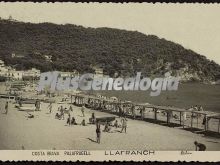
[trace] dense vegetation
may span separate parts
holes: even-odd
[[[58,25],[50,23],[32,24],[33,23],[14,22],[6,20],[0,20],[0,57],[4,60],[7,65],[11,65],[17,69],[27,69],[35,67],[43,71],[54,70],[70,71],[75,70],[79,71],[81,73],[94,71],[93,67],[96,66],[104,68],[104,73],[113,76],[116,72],[120,75],[127,76],[135,75],[137,71],[141,71],[146,75],[158,75],[170,70],[175,74],[176,71],[187,66],[192,73],[196,72],[201,80],[205,79],[212,80],[218,79],[220,74],[220,66],[214,62],[206,59],[206,57],[200,55],[190,50],[185,49],[180,45],[152,35],[146,35],[136,31],[130,31],[107,28],[85,28],[81,26],[72,25],[68,24],[64,25]],[[45,60],[45,55],[52,55],[52,61]],[[22,55],[25,57],[11,57],[12,53],[18,55]]]

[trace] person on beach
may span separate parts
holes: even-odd
[[[116,119],[113,126],[116,128],[118,128],[119,127],[118,122]]]
[[[56,112],[55,119],[59,119],[60,121],[60,115],[57,113]]]
[[[106,121],[105,126],[103,132],[109,132],[110,130],[111,129],[108,121]]]
[[[202,105],[198,106],[198,111],[202,111],[203,113],[204,110],[202,106],[200,106]],[[202,115],[201,114],[197,114],[197,117],[201,117]]]
[[[36,107],[35,111],[40,111],[40,106],[41,104],[39,100],[36,100],[35,105],[35,109]]]
[[[207,118],[205,115],[202,121],[202,125],[206,125],[206,122],[210,120],[210,118]]]
[[[198,107],[198,111],[204,111],[204,109],[201,105]]]
[[[127,124],[127,119],[125,117],[121,119],[122,127],[121,132],[122,134],[123,130],[124,130],[126,134]]]
[[[22,103],[20,98],[18,101],[19,107],[22,107]]]
[[[9,113],[8,112],[8,100],[5,105],[5,114]]]
[[[39,100],[36,100],[35,105],[35,111],[37,111],[37,103],[38,105],[37,101]]]
[[[53,112],[52,111],[52,103],[50,103],[47,108],[49,109],[49,113]]]
[[[76,121],[74,117],[72,117],[71,124],[72,125],[77,125]]]
[[[68,114],[67,125],[71,126],[69,125],[71,125],[71,116],[72,115]]]
[[[136,106],[132,105],[131,110],[133,118],[134,120],[136,118],[135,107]]]
[[[96,131],[97,139],[97,143],[101,144],[100,143],[101,135],[101,129],[100,128],[101,126],[99,121],[97,121],[96,124]]]
[[[70,113],[71,112],[73,112],[73,109],[71,105],[69,108]]]
[[[200,143],[199,144],[196,140],[194,143],[194,144],[196,148],[195,147],[195,151],[205,151],[206,150],[206,146],[204,144]]]
[[[122,117],[122,111],[123,111],[121,106],[120,105],[118,106],[119,112],[119,117]]]
[[[128,115],[129,115],[130,111],[129,112],[130,108],[130,107],[127,106],[125,109],[125,114]]]
[[[194,105],[196,106],[193,106],[194,111],[198,111],[198,105]]]
[[[80,125],[85,126],[86,126],[85,119],[83,119]]]
[[[62,105],[60,108],[60,117],[63,121],[65,119],[64,116],[64,109]]]
[[[140,108],[140,113],[142,121],[144,118],[145,107],[141,107],[143,108]]]
[[[96,113],[92,113],[92,115],[90,119],[91,121],[90,122],[91,124],[95,124],[95,119],[96,121],[95,114]]]
[[[84,110],[85,112],[85,105],[83,103],[83,106],[81,108],[82,116],[85,117]]]

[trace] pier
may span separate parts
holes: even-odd
[[[210,132],[220,134],[220,113],[217,113],[209,111],[198,111],[187,109],[170,106],[161,106],[149,104],[140,104],[127,101],[116,100],[101,98],[95,96],[91,96],[83,94],[75,94],[71,96],[71,104],[78,106],[84,105],[89,108],[96,110],[102,111],[120,116],[127,116],[125,117],[138,120],[142,120],[172,127],[177,127],[182,128],[188,130],[193,130],[197,132]],[[214,122],[219,124],[214,127],[210,124],[210,120],[214,120]]]

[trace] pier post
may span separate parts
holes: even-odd
[[[209,129],[209,119],[207,117],[207,132]]]
[[[204,116],[205,121],[204,125],[204,129],[206,132],[207,128],[207,119],[205,114]]]
[[[172,116],[173,112],[174,111],[168,111],[167,114],[167,124],[169,125],[170,124],[170,120]]]
[[[82,104],[84,104],[85,98],[84,97],[80,98],[82,99]]]
[[[185,118],[183,115],[183,129],[185,126]],[[185,115],[186,112],[184,112],[184,115]]]
[[[218,134],[220,130],[220,118],[219,120],[218,129]]]
[[[197,129],[198,127],[198,112],[197,114]]]
[[[155,113],[155,122],[157,119],[157,110],[158,109],[154,108],[153,109]]]
[[[107,110],[109,111],[110,103],[108,102],[106,106],[107,106]]]
[[[145,108],[143,105],[141,113],[141,119],[144,120],[144,116]]]
[[[194,113],[192,111],[191,118],[191,128],[193,128],[193,117]]]
[[[180,127],[182,123],[181,122],[182,116],[182,112],[180,112]]]

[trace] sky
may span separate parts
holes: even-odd
[[[46,22],[50,22],[58,24],[64,24],[68,23],[72,24],[81,25],[85,27],[108,27],[143,32],[141,33],[156,35],[161,38],[178,43],[187,48],[207,57],[208,59],[213,60],[220,65],[220,4],[174,4],[158,3],[154,4],[148,3],[127,3],[123,4],[119,3],[54,3],[35,3],[27,2],[29,3],[22,2],[10,3],[0,2],[0,18],[8,18],[10,14],[15,19],[20,21],[36,23]]]

